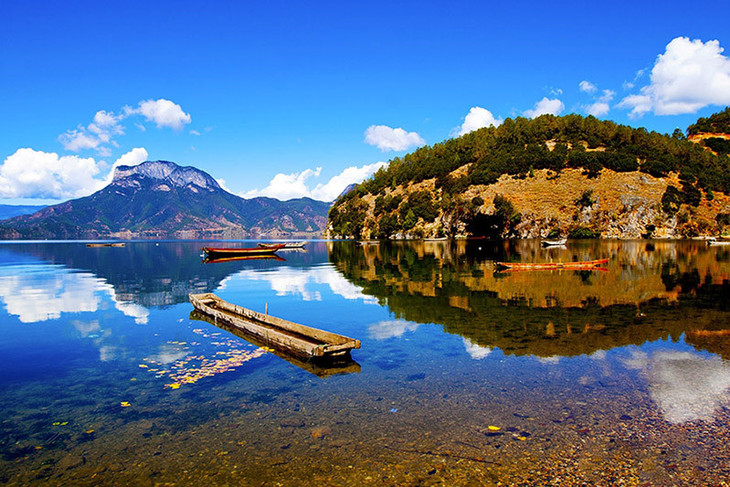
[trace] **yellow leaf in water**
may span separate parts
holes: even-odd
[[[517,436],[516,439],[522,441],[526,441],[527,438],[524,436]]]
[[[501,427],[495,426],[490,425],[489,427],[488,425],[488,430],[491,431],[497,431],[501,430]]]
[[[122,401],[121,404],[122,407],[129,407],[132,405],[127,401]]]
[[[84,433],[89,434],[95,433],[94,432],[95,430],[93,429],[89,429],[91,430],[88,430]]]
[[[144,364],[139,364],[139,367],[142,368],[148,368],[148,366]]]
[[[179,383],[172,383],[167,385],[172,389],[177,389],[181,386],[180,385]]]

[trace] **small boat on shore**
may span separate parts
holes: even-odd
[[[284,244],[277,244],[265,248],[261,247],[245,248],[226,248],[204,247],[200,249],[205,253],[207,259],[218,259],[226,257],[245,256],[250,256],[273,255],[278,250],[283,248]]]
[[[730,240],[719,240],[715,238],[711,238],[707,240],[707,245],[710,246],[717,246],[730,245]]]
[[[282,250],[291,249],[303,249],[307,242],[283,242],[281,243],[259,243],[257,247],[264,248],[273,248],[279,245],[283,245]]]
[[[103,247],[125,247],[126,244],[122,242],[118,243],[110,243],[106,242],[108,243],[88,243],[87,242],[86,247],[94,248]]]
[[[551,240],[542,240],[540,244],[544,247],[559,246],[563,246],[567,243],[567,238],[561,238],[563,239]]]
[[[292,322],[266,314],[261,313],[226,302],[214,294],[210,293],[190,294],[189,298],[195,309],[217,321],[225,323],[257,338],[271,347],[290,354],[308,359],[324,359],[343,356],[349,354],[350,350],[360,348],[360,341],[333,333]]]
[[[517,270],[562,270],[560,269],[573,270],[591,269],[600,270],[607,270],[600,266],[608,263],[609,259],[601,259],[597,260],[588,261],[566,262],[533,263],[501,262],[497,262],[496,265],[498,270],[508,270],[512,271]]]

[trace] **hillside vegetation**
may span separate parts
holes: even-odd
[[[559,234],[583,237],[689,236],[716,233],[728,225],[728,194],[730,190],[730,160],[728,156],[690,141],[678,129],[672,136],[573,114],[561,117],[545,115],[532,120],[523,118],[507,119],[501,126],[485,128],[418,150],[401,158],[394,158],[388,166],[339,199],[329,213],[329,236],[360,238],[395,238],[466,235],[535,237]],[[709,122],[713,130],[723,129],[721,113]]]

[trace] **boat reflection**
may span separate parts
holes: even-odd
[[[286,259],[277,255],[256,255],[254,256],[238,256],[224,257],[212,258],[208,256],[204,257],[202,261],[203,263],[208,264],[222,263],[240,261],[263,260],[286,261]]]
[[[264,342],[252,335],[246,333],[239,329],[213,319],[202,313],[194,309],[190,314],[190,320],[204,321],[213,325],[249,342],[257,347],[265,349],[271,353],[295,366],[300,368],[320,378],[326,378],[335,375],[358,373],[362,370],[360,364],[353,360],[349,354],[325,360],[320,360],[314,359],[304,360],[276,349],[272,349]]]

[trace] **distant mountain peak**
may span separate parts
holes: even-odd
[[[219,184],[209,174],[190,166],[180,166],[170,161],[147,161],[135,166],[118,166],[115,170],[114,176],[111,184],[119,186],[139,186],[139,179],[144,178],[155,180],[154,184],[159,184],[161,188],[170,187],[185,187],[191,185],[211,191],[222,190]]]

